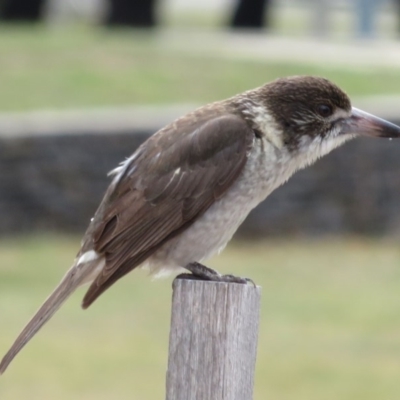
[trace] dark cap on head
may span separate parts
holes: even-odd
[[[337,86],[325,78],[310,76],[292,76],[294,77],[280,78],[264,86],[265,99],[268,105],[277,112],[285,112],[294,111],[299,108],[303,108],[311,109],[313,105],[317,106],[322,103],[329,105],[334,109],[339,108],[350,112],[351,104],[349,97]]]
[[[339,109],[344,111],[344,113],[351,113],[351,103],[349,97],[337,86],[325,78],[309,76],[293,76],[295,77],[280,78],[262,87],[260,91],[260,100],[268,109],[284,132],[284,142],[291,148],[295,148],[303,135],[313,136],[323,135],[331,129],[332,123],[330,117]]]

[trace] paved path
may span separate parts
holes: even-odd
[[[270,35],[266,33],[235,33],[224,31],[208,31],[166,30],[160,36],[160,43],[174,50],[178,51],[223,57],[273,61],[288,61],[327,66],[374,67],[400,67],[400,41],[388,40],[320,40],[309,37],[295,38]]]

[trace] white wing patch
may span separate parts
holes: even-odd
[[[108,173],[107,176],[117,176],[123,173],[130,163],[136,159],[138,157],[139,153],[137,150],[132,156],[123,161],[115,168]]]
[[[87,263],[91,261],[95,260],[99,258],[99,254],[95,251],[93,250],[92,250],[85,252],[79,259],[77,265]]]

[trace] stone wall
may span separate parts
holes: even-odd
[[[147,124],[120,123],[122,119],[108,125],[96,117],[94,127],[82,127],[78,122],[73,125],[64,122],[57,128],[51,124],[40,125],[20,122],[17,130],[12,123],[0,123],[0,235],[27,233],[38,231],[83,232],[95,210],[110,180],[106,174],[128,156],[158,127],[182,112],[176,110],[161,118],[151,118]],[[351,233],[364,234],[397,234],[400,230],[400,141],[369,139],[358,139],[335,151],[309,168],[296,174],[289,182],[275,192],[261,205],[253,211],[241,228],[239,235],[310,235]],[[104,121],[111,119],[103,116]]]

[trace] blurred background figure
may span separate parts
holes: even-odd
[[[156,9],[158,1],[156,0],[109,0],[107,16],[105,21],[107,25],[114,26],[147,27],[153,27],[157,24]]]
[[[314,34],[318,37],[326,37],[331,29],[330,24],[332,0],[313,0],[312,4],[311,4],[314,9],[312,13],[313,19],[312,23]]]
[[[264,28],[268,29],[271,23],[270,19],[271,5],[271,0],[236,0],[236,3],[232,20],[230,24],[232,28],[236,28],[259,29]]]
[[[77,17],[81,14],[85,14],[91,19],[90,15],[99,15],[104,23],[109,26],[144,27],[153,27],[157,25],[165,25],[165,17],[168,13],[168,9],[176,7],[203,13],[207,9],[209,16],[214,10],[223,9],[224,14],[229,16],[228,25],[232,28],[260,30],[265,28],[271,30],[275,19],[275,26],[280,26],[279,16],[285,9],[298,13],[291,23],[294,26],[298,26],[305,11],[311,16],[311,26],[310,31],[318,37],[324,37],[336,29],[334,25],[342,25],[352,12],[353,25],[358,37],[367,38],[373,38],[377,33],[377,26],[383,9],[400,9],[399,0],[358,0],[333,2],[328,0],[304,0],[300,2],[289,0],[276,1],[268,0],[221,0],[215,3],[208,0],[201,2],[186,3],[181,0],[81,0],[1,0],[0,5],[0,19],[9,22],[37,22],[49,15],[65,14],[72,13]]]
[[[113,26],[148,27],[152,27],[156,25],[157,21],[156,14],[158,0],[108,0],[103,2],[90,0],[83,1],[69,0],[55,0],[51,1],[41,0],[4,0],[0,2],[0,20],[11,22],[37,22],[43,19],[46,9],[56,9],[61,13],[69,9],[81,10],[87,8],[92,9],[97,7],[105,9],[105,13],[104,21],[106,25]]]
[[[393,0],[395,8],[395,13],[397,17],[397,34],[400,35],[400,0]]]
[[[43,11],[45,0],[2,0],[0,3],[0,18],[5,21],[14,22],[35,22],[40,21],[43,15]]]
[[[373,38],[375,35],[375,28],[376,30],[375,22],[377,18],[377,14],[381,1],[379,0],[356,0],[356,7],[355,12],[357,17],[358,25],[358,33],[361,38]]]

